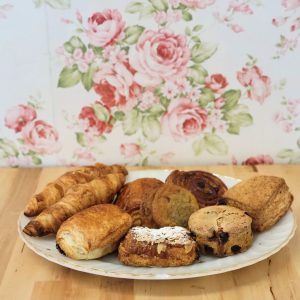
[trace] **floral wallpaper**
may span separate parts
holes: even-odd
[[[300,163],[300,107],[299,80],[300,52],[298,44],[300,29],[300,0],[294,0],[222,0],[169,0],[109,1],[49,0],[17,1],[0,0],[0,36],[5,38],[0,53],[0,76],[3,86],[1,90],[0,127],[0,165],[15,167],[49,165],[78,165],[100,161],[106,163],[124,163],[132,165],[185,164],[245,164]]]

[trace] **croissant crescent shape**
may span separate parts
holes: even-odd
[[[224,194],[227,188],[223,181],[219,178],[211,173],[198,170],[196,171],[183,171],[175,170],[166,178],[166,183],[172,183],[187,189],[195,196],[199,204],[200,208],[207,206],[214,205],[218,203],[218,199]]]
[[[124,175],[128,175],[126,168],[120,165],[113,165],[109,166],[102,164],[98,163],[94,165],[82,167],[74,171],[67,172],[54,181],[50,183],[45,187],[43,191],[33,196],[30,200],[25,209],[24,214],[29,217],[32,217],[37,215],[45,209],[58,201],[63,198],[67,191],[73,186],[77,184],[87,183],[92,180],[111,173],[123,173]]]

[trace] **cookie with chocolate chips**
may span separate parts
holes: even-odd
[[[196,240],[199,246],[200,252],[203,254],[218,256],[218,257],[227,256],[246,251],[251,245],[253,240],[253,236],[251,227],[252,219],[243,211],[234,207],[223,205],[219,205],[217,206],[211,206],[203,208],[193,213],[190,217],[188,222],[188,226],[191,232],[196,236]]]

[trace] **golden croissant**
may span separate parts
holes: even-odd
[[[63,198],[67,191],[73,186],[77,184],[86,183],[92,180],[107,174],[114,173],[123,173],[125,176],[128,173],[125,167],[118,165],[113,165],[109,166],[102,164],[98,163],[93,166],[88,166],[82,167],[74,171],[67,172],[54,181],[48,184],[43,191],[33,196],[30,200],[25,209],[24,214],[29,217],[32,217],[37,215],[46,208],[49,207],[58,201]]]
[[[56,233],[62,223],[76,213],[94,205],[112,202],[115,195],[125,183],[125,175],[122,173],[117,173],[113,174],[109,174],[84,184],[79,184],[70,189],[69,190],[64,198],[43,211],[26,225],[23,232],[31,236],[43,236],[52,233]]]

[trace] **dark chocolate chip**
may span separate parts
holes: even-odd
[[[213,234],[212,236],[207,239],[210,241],[215,240],[217,237],[216,232],[214,229]]]
[[[66,256],[65,252],[62,250],[58,244],[56,244],[56,247],[58,251],[62,254]]]
[[[239,253],[241,249],[241,247],[237,245],[235,245],[231,247],[231,251],[236,254],[237,253]]]
[[[214,252],[213,248],[205,244],[204,245],[204,250],[206,254],[213,254]]]
[[[229,234],[226,232],[220,232],[219,234],[219,238],[221,243],[224,244],[228,241],[229,237]]]
[[[205,181],[201,180],[199,180],[197,184],[199,188],[203,189],[205,186]]]
[[[226,205],[227,203],[226,199],[225,198],[222,198],[218,199],[218,200],[217,204],[220,205]]]

